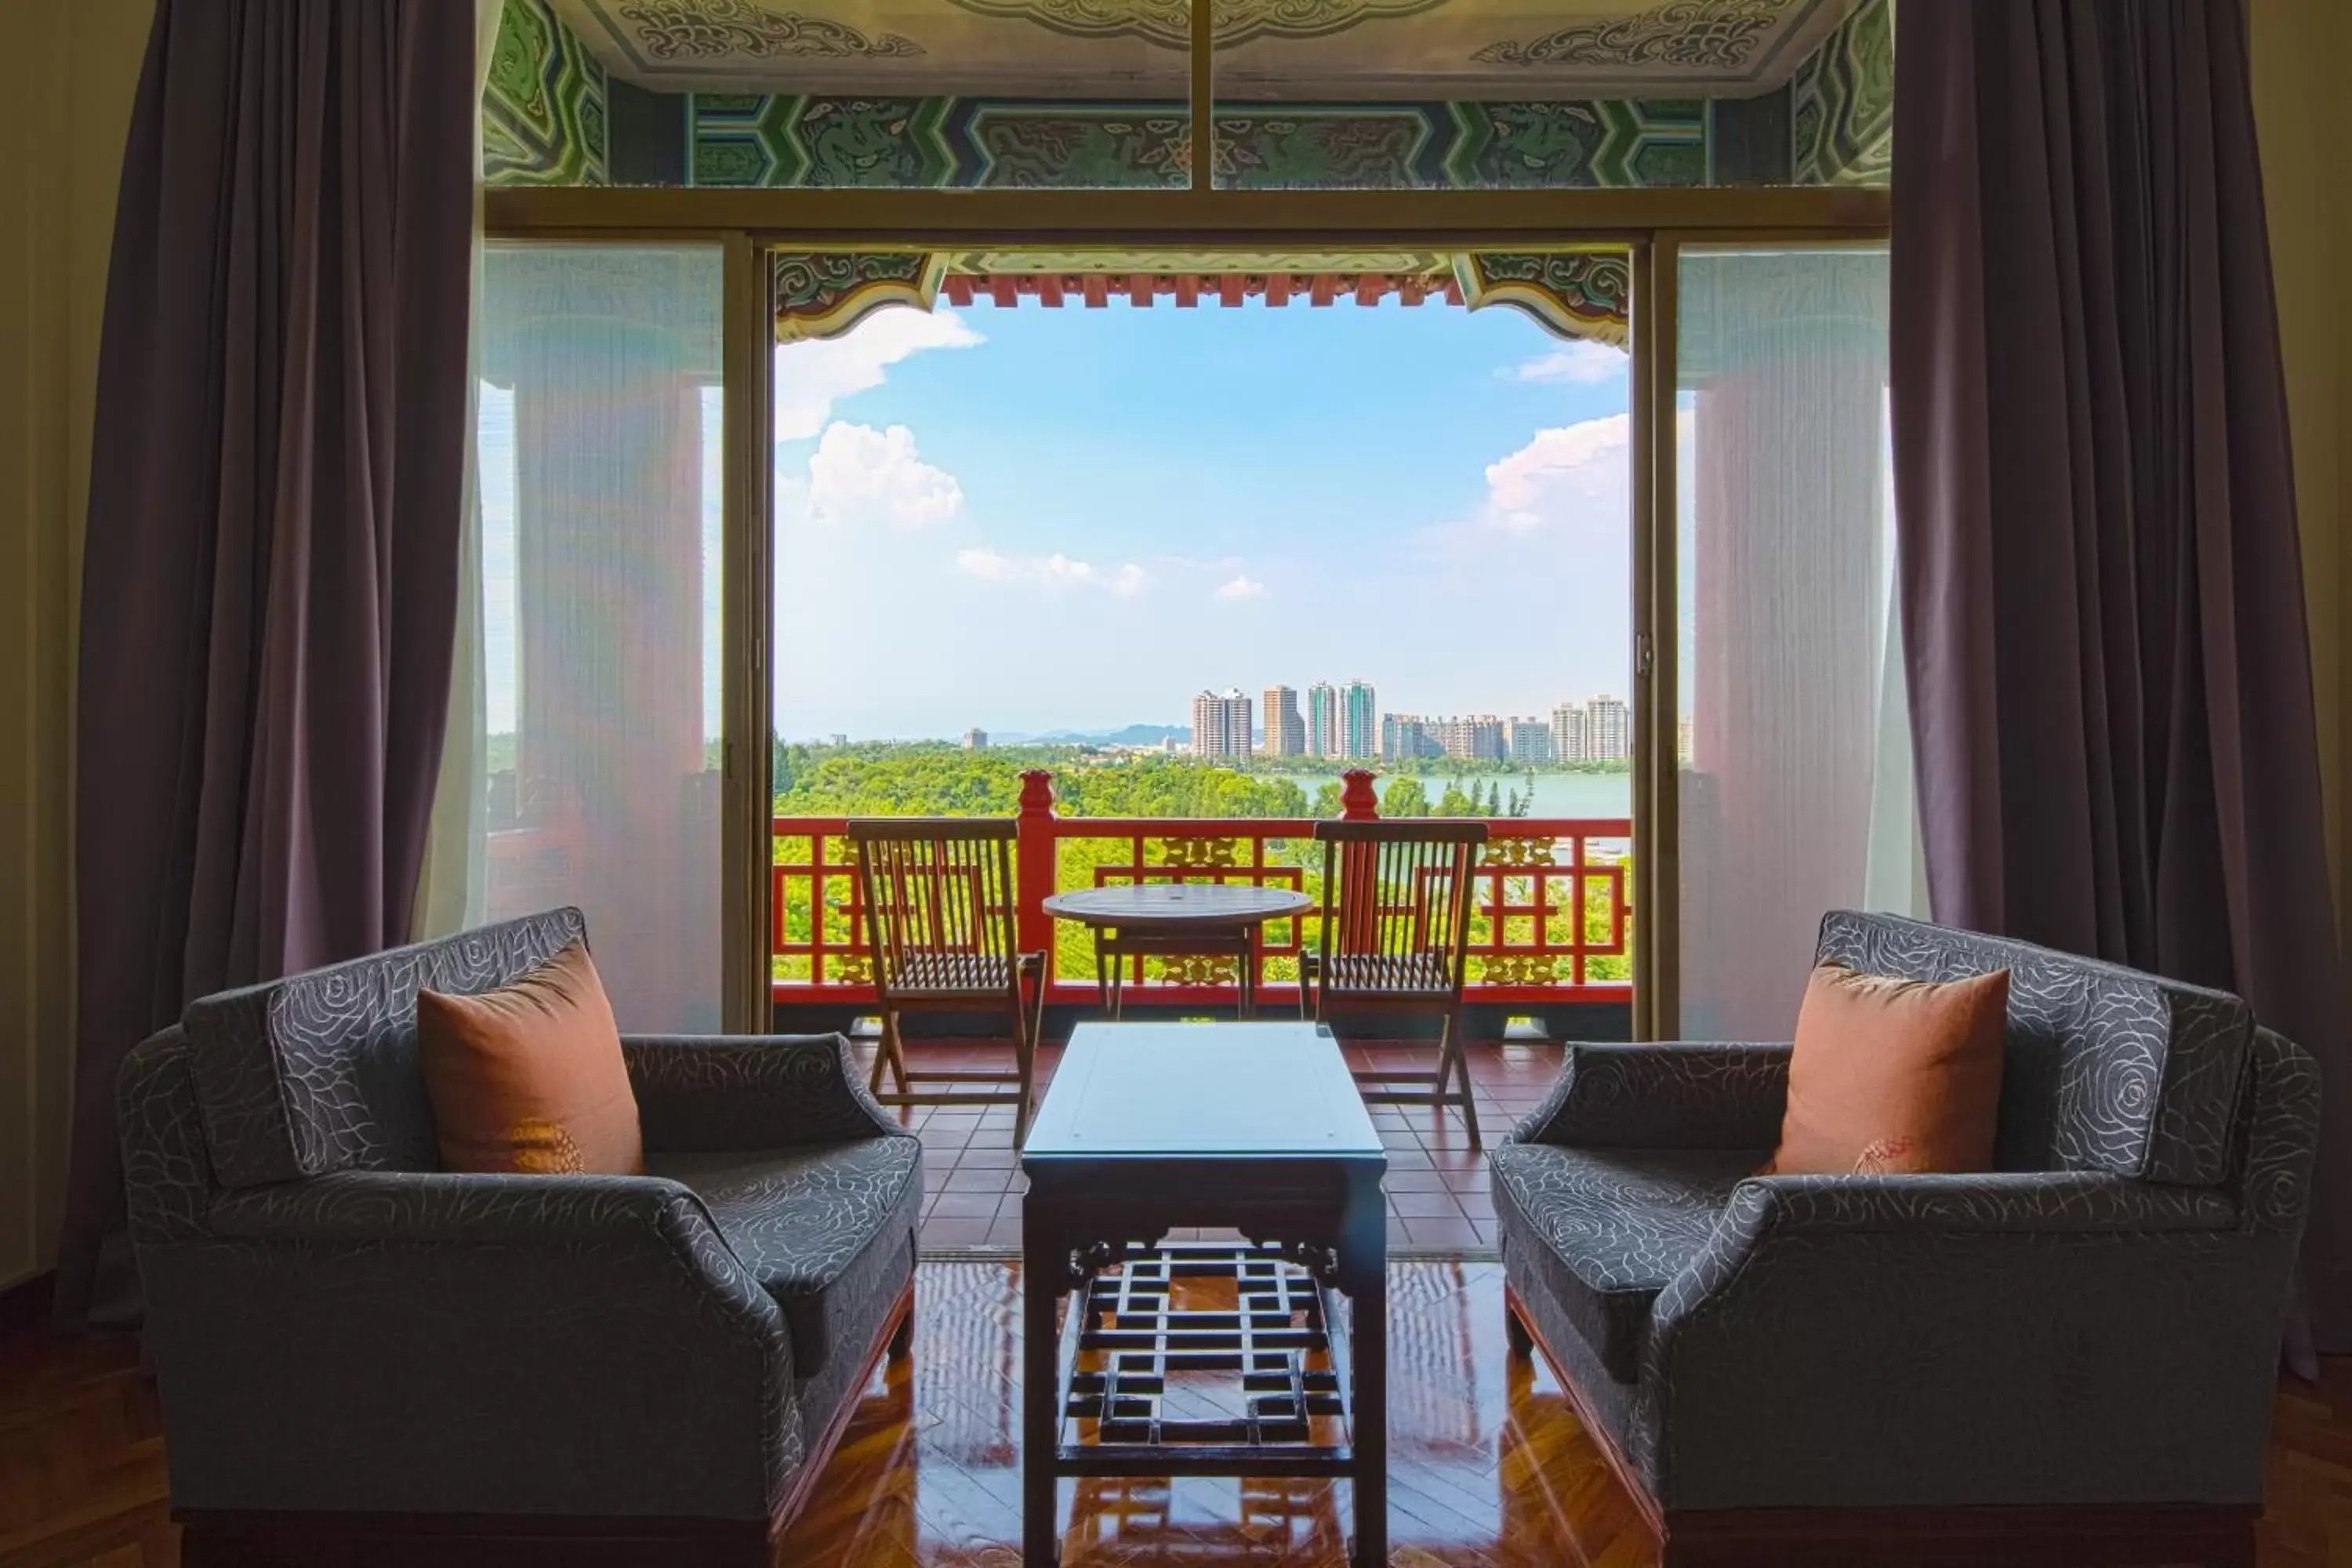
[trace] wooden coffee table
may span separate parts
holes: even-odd
[[[1086,924],[1094,931],[1098,984],[1105,1010],[1113,1020],[1120,1016],[1124,964],[1128,959],[1143,956],[1231,958],[1237,963],[1238,1016],[1247,1020],[1254,1014],[1260,935],[1266,921],[1297,917],[1314,907],[1309,896],[1294,889],[1243,884],[1145,882],[1076,890],[1045,897],[1042,907],[1055,917]]]
[[[1384,1152],[1333,1036],[1320,1026],[1295,1023],[1082,1024],[1075,1030],[1024,1148],[1024,1560],[1029,1568],[1051,1568],[1059,1555],[1058,1482],[1063,1477],[1322,1476],[1352,1482],[1355,1564],[1367,1568],[1386,1563],[1385,1283]],[[1158,1402],[1167,1371],[1239,1368],[1251,1398],[1246,1415],[1228,1421],[1165,1418]],[[1168,1293],[1176,1278],[1220,1269],[1234,1273],[1244,1299],[1236,1312],[1181,1313]],[[1171,1228],[1235,1228],[1255,1246],[1163,1247]],[[1344,1420],[1342,1441],[1318,1441],[1310,1421]],[[1103,1370],[1078,1371],[1082,1350],[1108,1359]],[[1055,1322],[1060,1299],[1075,1292],[1066,1323]],[[1076,1441],[1073,1426],[1094,1423],[1090,1440]]]

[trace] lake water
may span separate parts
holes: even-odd
[[[1538,771],[1533,776],[1534,797],[1528,816],[1559,818],[1592,817],[1629,818],[1631,815],[1631,773],[1583,773]],[[1529,787],[1528,775],[1480,775],[1464,781],[1465,790],[1475,781],[1483,792],[1498,783],[1506,801],[1515,789],[1524,795]],[[1321,784],[1339,782],[1334,773],[1286,774],[1312,799]],[[1419,775],[1433,802],[1443,794],[1448,780],[1440,773]],[[1386,776],[1375,780],[1375,790],[1385,788],[1389,781]]]

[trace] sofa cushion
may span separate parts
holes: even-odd
[[[1540,1246],[1557,1258],[1559,1306],[1614,1379],[1634,1383],[1653,1305],[1666,1283],[1703,1247],[1735,1185],[1752,1173],[1768,1151],[1595,1149],[1506,1142],[1490,1154],[1494,1193],[1507,1254],[1524,1245]]]
[[[888,1301],[868,1307],[861,1285],[885,1262],[904,1251],[919,1213],[920,1143],[910,1136],[884,1136],[847,1142],[740,1153],[646,1154],[647,1173],[680,1181],[699,1196],[729,1247],[782,1309],[790,1332],[796,1379],[817,1376],[835,1352],[861,1355]]]

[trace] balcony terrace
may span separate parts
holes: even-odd
[[[1625,1038],[1632,992],[1631,823],[1624,819],[1507,817],[1487,818],[1492,835],[1475,868],[1467,963],[1473,1093],[1490,1138],[1533,1109],[1558,1072],[1560,1037]],[[1223,883],[1321,893],[1321,859],[1310,818],[1067,817],[1057,813],[1050,773],[1024,773],[1017,824],[1015,921],[1023,948],[1048,952],[1046,1034],[1039,1071],[1048,1078],[1070,1025],[1099,1010],[1093,932],[1046,913],[1043,900],[1055,892],[1149,882]],[[860,1022],[877,1002],[858,870],[842,816],[775,816],[773,823],[772,997],[778,1029],[849,1028],[870,1060],[874,1032]],[[1423,1107],[1380,1106],[1372,1120],[1391,1151],[1389,1246],[1430,1251],[1490,1247],[1495,1234],[1483,1160],[1471,1150],[1457,1113]],[[1020,1184],[1011,1110],[949,1107],[902,1110],[927,1146],[926,1247],[1018,1246]],[[1236,960],[1133,958],[1124,982],[1127,1016],[1229,1016],[1239,998]],[[1269,923],[1255,960],[1261,1014],[1284,1016],[1298,1005],[1298,957],[1317,943],[1320,914]],[[1432,1066],[1431,1043],[1349,1037],[1351,1066],[1391,1071]],[[947,1036],[908,1040],[916,1066],[960,1068],[1002,1050],[995,1043]],[[1360,821],[1378,816],[1370,773],[1347,775],[1341,816]]]

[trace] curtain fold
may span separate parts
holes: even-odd
[[[2329,1082],[2317,1200],[2305,1258],[2322,1343],[2352,1349],[2352,1117],[2340,961],[2330,892],[2288,429],[2242,6],[2237,0],[1984,0],[1984,4],[1904,5],[1898,16],[1892,348],[1906,654],[1930,888],[1937,918],[2240,991],[2265,1021],[2315,1052]]]
[[[406,939],[447,710],[465,450],[469,162],[475,132],[473,13],[436,0],[161,0],[124,158],[100,356],[82,604],[77,778],[78,1048],[73,1152],[56,1303],[61,1323],[125,1321],[137,1312],[136,1280],[124,1238],[112,1087],[123,1053],[203,994],[374,950]]]

